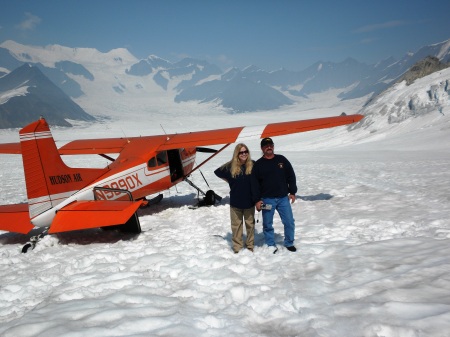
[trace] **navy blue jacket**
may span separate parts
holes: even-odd
[[[251,175],[245,175],[245,165],[242,165],[241,168],[242,173],[233,178],[230,171],[230,167],[220,168],[217,169],[213,172],[220,178],[225,179],[228,183],[230,187],[230,205],[236,208],[242,209],[246,209],[250,208],[254,206],[251,189]]]
[[[275,157],[271,159],[267,159],[262,157],[256,161],[252,171],[252,192],[254,204],[263,198],[279,198],[287,196],[287,194],[294,194],[297,192],[296,177],[291,164],[284,156],[275,154]]]

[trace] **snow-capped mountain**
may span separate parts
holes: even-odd
[[[339,96],[344,99],[349,99],[364,96],[371,93],[375,95],[386,89],[416,63],[429,56],[434,56],[442,63],[450,63],[450,38],[449,40],[420,48],[416,53],[407,53],[401,60],[396,62],[392,57],[373,66],[373,70],[371,75],[360,79],[360,82],[351,90]]]
[[[446,68],[435,72],[427,76],[416,79],[412,84],[408,85],[406,80],[394,84],[381,94],[376,97],[359,112],[366,116],[363,120],[349,127],[351,129],[364,128],[373,133],[404,121],[408,119],[425,115],[431,112],[440,114],[449,113],[450,101],[450,68]]]
[[[45,116],[51,125],[67,126],[71,125],[66,119],[90,121],[96,119],[88,114],[40,71],[38,67],[24,64],[6,75],[0,78],[0,128],[10,128],[21,127],[35,120],[41,116]]]
[[[312,94],[332,89],[341,89],[339,97],[343,99],[357,98],[378,94],[390,86],[415,63],[429,55],[434,56],[444,63],[450,60],[450,40],[424,47],[415,53],[410,53],[398,62],[391,58],[370,66],[349,58],[340,63],[324,62],[317,62],[303,71],[295,72],[284,69],[267,71],[251,65],[243,70],[234,68],[224,72],[218,67],[205,61],[188,58],[174,63],[152,55],[140,61],[125,49],[121,48],[104,53],[92,48],[72,48],[56,45],[43,47],[22,45],[12,41],[6,41],[0,44],[0,76],[4,76],[22,64],[27,63],[36,66],[52,81],[88,113],[97,116],[119,117],[125,114],[136,116],[171,109],[179,110],[183,103],[196,102],[208,103],[211,108],[232,112],[261,111],[271,110],[290,105]]]

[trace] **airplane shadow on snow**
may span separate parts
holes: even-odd
[[[95,243],[115,243],[119,241],[130,241],[138,237],[139,234],[121,232],[117,230],[106,230],[99,228],[92,229],[89,229],[72,231],[45,235],[41,241],[46,239],[44,237],[51,236],[58,238],[59,244],[62,245],[74,244],[83,245],[87,245]],[[5,233],[0,236],[0,245],[24,245],[29,242],[31,237],[41,234],[44,230],[43,228],[38,228],[32,230],[29,234],[11,233]],[[41,243],[37,243],[38,247]]]
[[[141,208],[138,211],[138,216],[150,215],[164,211],[171,208],[181,208],[186,206],[190,207],[194,207],[198,204],[199,200],[196,193],[191,193],[186,195],[172,195],[165,197],[158,203]],[[202,196],[199,197],[202,199]]]
[[[115,243],[122,240],[127,241],[135,240],[140,234],[126,233],[115,230],[104,230],[100,228],[93,229],[89,229],[52,234],[58,238],[60,244],[64,245],[73,244],[86,245],[94,243]],[[170,208],[180,208],[186,206],[195,206],[199,201],[198,197],[196,193],[192,193],[185,195],[173,195],[163,199],[158,203],[138,210],[138,216],[150,215],[161,212]],[[13,233],[9,232],[0,235],[0,244],[7,245],[23,245],[30,241],[30,238],[43,232],[43,228],[37,228],[26,234]],[[297,198],[306,201],[317,201],[330,200],[333,196],[326,193],[320,193],[316,195],[302,196],[297,196]],[[256,225],[255,230],[255,246],[264,246],[264,237],[262,231],[262,218]],[[219,236],[230,244],[230,248],[232,243],[231,232],[228,232],[226,236]],[[278,244],[283,242],[283,236],[275,232],[275,241]],[[222,199],[217,205],[229,204],[229,196]]]
[[[118,230],[107,230],[100,228],[87,229],[45,235],[47,236],[53,236],[58,238],[59,244],[64,245],[72,244],[85,245],[96,243],[115,243],[119,241],[131,241],[137,238],[140,234],[128,233],[122,232]],[[197,193],[192,193],[187,195],[172,195],[163,199],[158,203],[138,210],[138,217],[158,213],[170,208],[180,208],[186,206],[195,206],[198,202]],[[27,234],[8,232],[0,234],[0,244],[5,245],[24,245],[30,241],[31,237],[41,234],[45,230],[42,228],[35,228]]]

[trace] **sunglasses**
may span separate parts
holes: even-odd
[[[240,150],[239,155],[247,154],[250,152],[248,151],[241,151]]]

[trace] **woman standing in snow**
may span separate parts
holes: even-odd
[[[246,241],[246,248],[253,252],[254,245],[255,211],[255,207],[252,200],[251,187],[251,174],[254,162],[251,159],[250,152],[245,144],[240,143],[235,147],[232,159],[214,171],[218,177],[228,182],[230,189],[230,212],[233,250],[236,254],[244,247],[243,242],[243,223],[245,220],[246,232],[247,236]]]

